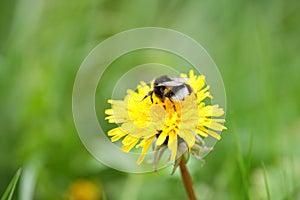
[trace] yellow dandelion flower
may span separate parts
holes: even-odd
[[[165,76],[168,83],[164,84],[156,83],[157,81],[152,82],[151,87],[143,82],[139,84],[136,91],[128,90],[127,94],[123,100],[111,100],[107,101],[113,106],[109,109],[104,112],[108,115],[105,119],[110,123],[114,123],[120,126],[113,129],[108,132],[112,142],[122,139],[122,151],[129,152],[133,147],[142,148],[141,154],[137,162],[139,164],[142,162],[151,144],[154,143],[156,151],[167,148],[171,151],[170,160],[178,159],[183,152],[181,146],[186,146],[186,150],[190,151],[197,157],[198,153],[204,145],[201,137],[205,137],[212,136],[218,140],[222,138],[217,132],[227,129],[223,124],[226,121],[220,117],[224,114],[224,110],[217,105],[207,105],[203,100],[212,98],[209,92],[209,86],[206,84],[204,75],[196,76],[191,69],[188,77],[186,74],[181,74],[181,79],[186,82],[175,83],[176,81]],[[156,160],[154,164],[156,167],[161,155],[156,155]]]
[[[72,184],[66,194],[64,196],[66,197],[63,199],[74,200],[97,200],[102,199],[101,197],[103,192],[100,186],[93,182],[92,181],[80,179],[81,180],[77,180],[73,183]]]

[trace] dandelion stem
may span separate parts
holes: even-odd
[[[196,198],[192,183],[191,178],[187,169],[184,159],[181,159],[180,163],[180,167],[181,175],[185,188],[187,194],[189,198],[189,200],[196,200]]]

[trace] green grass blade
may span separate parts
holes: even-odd
[[[248,165],[244,157],[243,156],[239,140],[239,136],[238,135],[234,130],[233,133],[235,137],[236,148],[237,156],[237,161],[239,169],[240,169],[243,186],[243,191],[245,196],[243,197],[249,199],[249,169],[247,165]],[[248,152],[248,156],[252,155],[251,154],[251,147],[250,145]],[[249,158],[248,159],[249,161]]]
[[[103,190],[102,198],[103,200],[107,200],[107,198]]]
[[[22,170],[21,168],[19,169],[18,170],[9,184],[6,190],[1,198],[1,200],[11,200],[16,187],[18,181],[20,177]]]
[[[264,179],[266,192],[267,196],[267,199],[270,200],[271,199],[269,187],[267,179],[267,175],[265,166],[263,162],[262,161],[263,171]]]

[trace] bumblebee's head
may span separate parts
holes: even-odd
[[[161,99],[164,97],[165,90],[166,88],[162,83],[172,80],[169,77],[164,75],[165,76],[161,76],[155,79],[154,83],[154,87],[153,91],[156,96]]]

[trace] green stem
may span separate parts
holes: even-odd
[[[189,200],[196,200],[195,191],[194,193],[193,185],[191,179],[191,178],[187,169],[186,165],[184,161],[184,159],[181,159],[180,163],[180,167],[181,175],[185,188],[187,194],[189,198]]]

